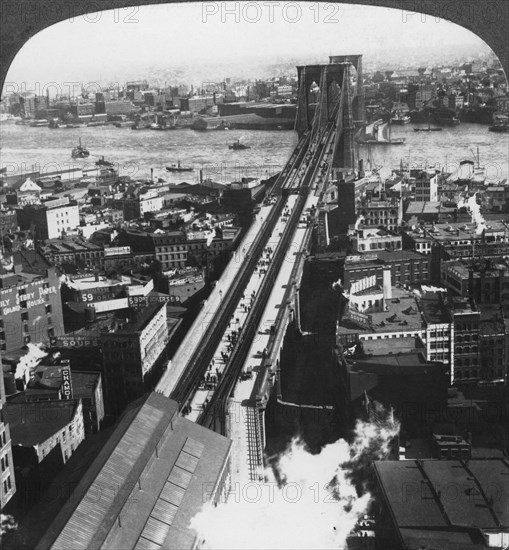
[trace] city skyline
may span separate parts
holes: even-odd
[[[153,6],[106,11],[77,17],[46,29],[28,41],[20,51],[9,69],[4,90],[11,84],[25,82],[28,90],[32,84],[44,82],[118,82],[145,77],[170,84],[185,82],[198,84],[204,80],[220,80],[225,77],[246,78],[266,77],[278,71],[278,67],[299,63],[326,62],[328,55],[362,50],[367,64],[402,66],[423,63],[440,63],[492,51],[481,39],[468,30],[449,22],[389,8],[306,3],[298,4],[289,3],[269,5],[252,2],[219,3],[204,2],[197,4]]]

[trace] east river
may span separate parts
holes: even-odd
[[[154,177],[175,183],[198,181],[199,171],[203,169],[203,177],[222,183],[228,183],[244,177],[266,177],[280,171],[298,141],[294,131],[235,130],[198,132],[188,129],[169,131],[135,130],[111,126],[51,129],[44,127],[32,127],[3,122],[0,126],[0,166],[5,167],[7,175],[38,169],[42,174],[76,166],[92,166],[103,155],[119,169],[120,175],[128,175],[134,178],[148,178],[153,168]],[[376,166],[383,167],[382,175],[399,166],[401,161],[416,167],[424,166],[440,168],[451,173],[461,160],[475,160],[479,151],[480,165],[486,167],[489,182],[496,182],[509,177],[509,134],[491,133],[486,125],[463,123],[459,126],[446,128],[439,132],[413,132],[414,125],[392,126],[392,138],[404,137],[404,145],[377,145],[370,148],[370,158]],[[78,142],[79,137],[90,152],[90,158],[82,160],[71,158],[71,150]],[[193,166],[194,171],[186,173],[168,173],[164,167],[179,161],[184,165]],[[251,148],[234,152],[227,147],[238,139]],[[366,159],[369,153],[362,146],[359,154]]]

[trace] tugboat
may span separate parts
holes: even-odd
[[[177,165],[173,164],[170,166],[166,166],[166,170],[169,172],[187,172],[194,171],[194,168],[190,166],[182,166],[179,159]]]
[[[250,149],[250,147],[240,143],[240,139],[237,140],[237,141],[232,144],[228,146],[230,150],[241,150]]]
[[[81,138],[79,138],[79,143],[74,149],[73,147],[71,154],[73,159],[74,158],[85,158],[89,157],[90,153],[81,143]]]
[[[105,160],[104,156],[103,156],[98,160],[96,161],[96,165],[98,166],[113,167],[114,165],[114,163],[110,161]]]
[[[488,130],[492,132],[503,133],[508,133],[509,131],[509,120],[496,120],[493,125],[489,126]]]

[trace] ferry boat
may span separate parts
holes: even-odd
[[[166,166],[166,170],[169,172],[187,172],[194,171],[194,168],[190,166],[185,166],[181,165],[180,160],[179,160],[177,164],[173,164],[170,166]]]
[[[85,158],[89,157],[90,153],[87,148],[83,146],[81,142],[81,138],[79,138],[79,143],[76,147],[72,149],[71,156],[74,158]]]

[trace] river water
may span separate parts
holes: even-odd
[[[63,129],[39,128],[6,123],[0,124],[0,166],[7,168],[7,174],[31,171],[32,167],[44,173],[74,166],[94,166],[101,155],[115,164],[121,175],[129,175],[134,178],[147,178],[154,169],[154,177],[161,177],[173,183],[198,181],[200,168],[204,178],[209,177],[218,182],[227,183],[243,177],[267,177],[282,169],[297,141],[297,135],[292,131],[235,130],[198,132],[188,129],[169,131],[134,130],[112,126]],[[489,180],[495,182],[508,177],[509,167],[509,134],[490,133],[485,125],[463,123],[458,126],[444,129],[439,132],[413,132],[414,125],[392,126],[392,138],[405,137],[405,144],[387,146],[379,145],[370,147],[370,155],[374,164],[383,167],[382,174],[400,165],[401,160],[414,166],[433,166],[450,172],[463,160],[473,160],[479,148],[480,164],[486,167]],[[87,160],[71,159],[71,151],[80,137],[92,154]],[[188,173],[168,173],[164,167],[180,160],[183,165],[192,165],[196,170]],[[251,148],[233,152],[227,146],[238,139]],[[360,153],[363,158],[369,157],[365,147],[361,147]]]

